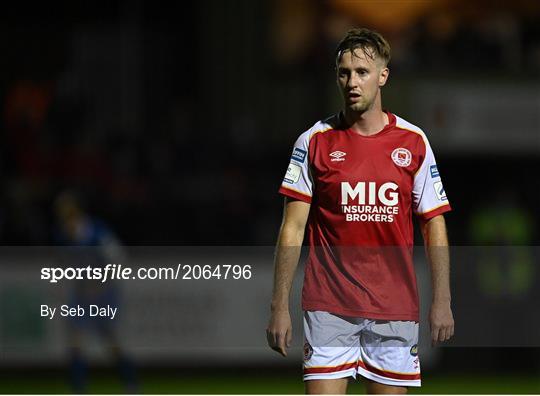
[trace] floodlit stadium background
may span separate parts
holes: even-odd
[[[453,245],[537,246],[539,241],[538,168],[540,157],[540,2],[519,0],[497,5],[489,1],[360,1],[260,0],[178,2],[174,5],[140,0],[107,2],[100,5],[75,2],[69,5],[10,3],[2,12],[0,75],[1,109],[0,138],[0,235],[3,246],[37,246],[54,244],[53,201],[59,191],[71,187],[83,196],[92,214],[107,222],[126,246],[268,246],[274,243],[281,217],[282,198],[276,194],[295,138],[315,121],[336,111],[340,105],[333,74],[333,49],[349,26],[366,26],[386,35],[393,48],[390,79],[383,91],[384,107],[424,128],[430,137],[454,212],[446,216]],[[512,316],[530,315],[533,324],[538,312],[508,312],[507,301],[530,298],[539,284],[523,282],[510,289],[510,277],[494,278],[490,267],[469,273],[456,263],[454,282],[471,284],[470,295],[456,296],[463,301],[481,296],[486,311],[500,316],[491,328],[506,335],[512,348],[457,346],[428,351],[423,379],[425,386],[414,393],[540,393],[540,342],[519,343],[521,336],[539,329],[513,326]],[[246,359],[235,359],[234,345],[229,357],[212,359],[212,351],[205,351],[206,358],[152,354],[151,362],[141,358],[136,363],[142,393],[302,393],[300,357],[283,360],[271,351]],[[2,266],[0,334],[35,336],[35,346],[18,355],[0,354],[0,393],[69,393],[66,356],[34,356],[47,325],[37,320],[26,322],[14,315],[8,301],[27,301],[24,288],[13,293],[6,281],[14,268]],[[123,392],[106,352],[103,359],[92,359],[90,392]],[[255,311],[263,323],[269,314],[266,303]],[[538,280],[539,267],[535,261],[527,274]],[[264,327],[252,329],[264,340]],[[193,305],[199,316],[205,305]]]

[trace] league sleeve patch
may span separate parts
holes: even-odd
[[[301,163],[303,163],[305,160],[307,153],[306,151],[295,147],[292,154],[292,159]]]
[[[440,201],[446,201],[447,199],[447,197],[443,186],[441,181],[438,181],[433,184],[434,189],[437,196]]]
[[[290,163],[287,170],[284,180],[286,182],[292,184],[297,183],[299,180],[301,172],[301,167],[298,165],[291,163]]]
[[[431,165],[430,168],[431,178],[434,178],[439,176],[439,172],[437,166],[438,165]]]

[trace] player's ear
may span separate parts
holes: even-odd
[[[385,66],[385,67],[381,69],[381,71],[379,75],[379,86],[381,87],[385,85],[389,75],[389,68]]]

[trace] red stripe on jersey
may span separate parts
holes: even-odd
[[[359,366],[372,373],[385,377],[393,379],[404,380],[420,380],[420,373],[416,374],[397,373],[383,370],[376,368],[367,364],[360,360],[358,363]]]
[[[451,211],[451,207],[448,203],[441,206],[427,212],[417,215],[420,217],[424,220],[426,221],[432,218],[442,214],[446,212]]]
[[[341,365],[337,366],[325,367],[318,367],[304,368],[304,374],[311,374],[332,373],[342,371],[357,367],[357,362],[352,362],[354,363],[348,363]]]
[[[312,199],[312,197],[295,190],[290,189],[283,186],[282,185],[278,191],[279,193],[288,197],[300,200],[307,203],[311,203]]]

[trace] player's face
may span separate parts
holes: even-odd
[[[355,112],[364,112],[372,107],[379,93],[379,90],[386,82],[389,72],[383,61],[377,57],[366,56],[365,52],[359,48],[353,51],[355,52],[347,51],[343,53],[337,64],[337,82],[344,100],[346,108]]]
[[[57,203],[56,210],[56,214],[60,225],[67,236],[75,241],[77,233],[79,229],[80,221],[81,216],[77,207],[67,200],[64,200]]]

